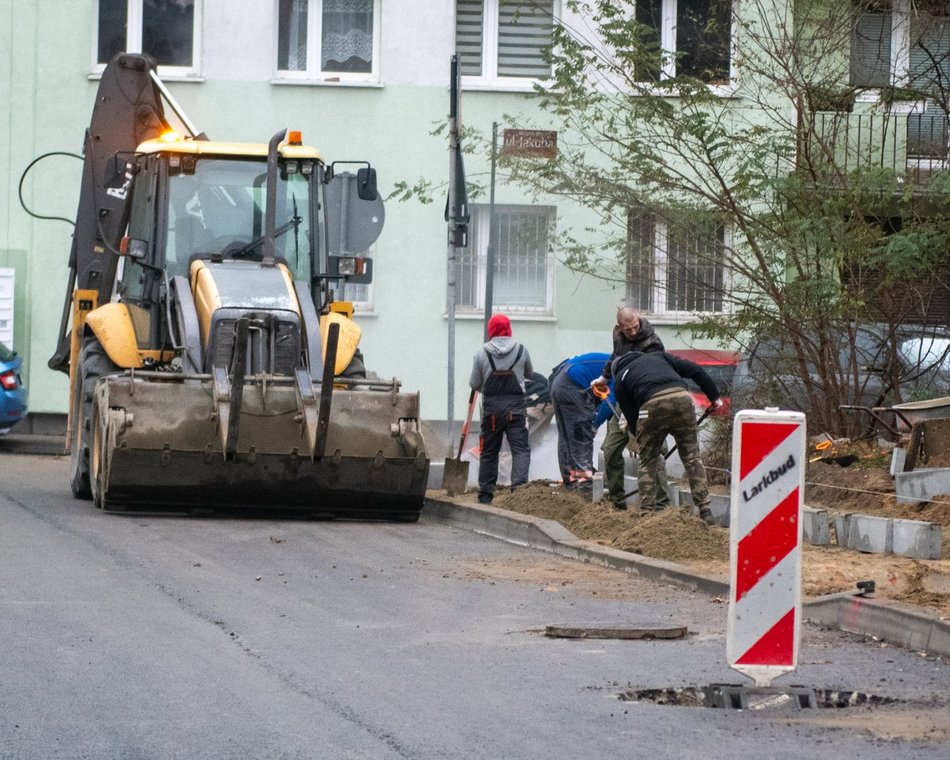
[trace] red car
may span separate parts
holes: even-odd
[[[713,411],[712,416],[728,416],[730,412],[730,399],[733,380],[736,368],[742,356],[741,352],[715,349],[670,349],[668,353],[688,360],[702,366],[715,382],[719,390],[724,403],[722,407]],[[705,410],[709,403],[706,396],[693,381],[687,379],[686,381],[698,409]]]

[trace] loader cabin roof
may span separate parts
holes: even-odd
[[[268,145],[264,143],[248,143],[182,139],[157,138],[145,141],[138,146],[138,152],[146,154],[167,153],[175,153],[202,156],[221,156],[256,157],[267,158]],[[283,142],[279,147],[279,152],[282,157],[288,159],[314,159],[325,163],[323,155],[313,147]]]

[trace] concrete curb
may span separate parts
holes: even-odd
[[[729,583],[716,578],[695,574],[684,566],[602,546],[594,542],[578,539],[558,522],[491,507],[453,503],[427,497],[422,514],[462,528],[520,545],[682,586],[695,591],[723,597],[729,597]],[[931,655],[950,657],[950,621],[941,620],[904,605],[862,597],[850,591],[803,601],[803,620],[876,639]]]
[[[66,454],[65,435],[50,435],[24,434],[12,432],[6,435],[0,436],[0,454],[60,455]]]

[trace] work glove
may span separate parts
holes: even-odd
[[[721,408],[724,404],[723,400],[721,398],[717,398],[713,403],[713,406],[717,408]]]
[[[628,427],[626,419],[622,414],[619,420],[619,427],[622,432],[627,432]]]
[[[608,380],[604,376],[600,376],[591,381],[590,388],[595,392],[607,390],[609,394],[609,387]]]

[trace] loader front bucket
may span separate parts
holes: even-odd
[[[240,408],[229,410],[237,432],[227,440],[234,451],[226,452],[222,443],[221,410],[214,401],[215,385],[211,376],[188,376],[154,372],[101,378],[97,386],[94,406],[91,475],[95,504],[106,511],[145,511],[191,513],[284,514],[303,517],[330,519],[335,518],[417,520],[424,500],[429,462],[425,446],[418,429],[418,394],[400,393],[396,385],[374,384],[334,390],[329,418],[317,436],[323,451],[314,453],[294,379],[270,376],[247,377]]]

